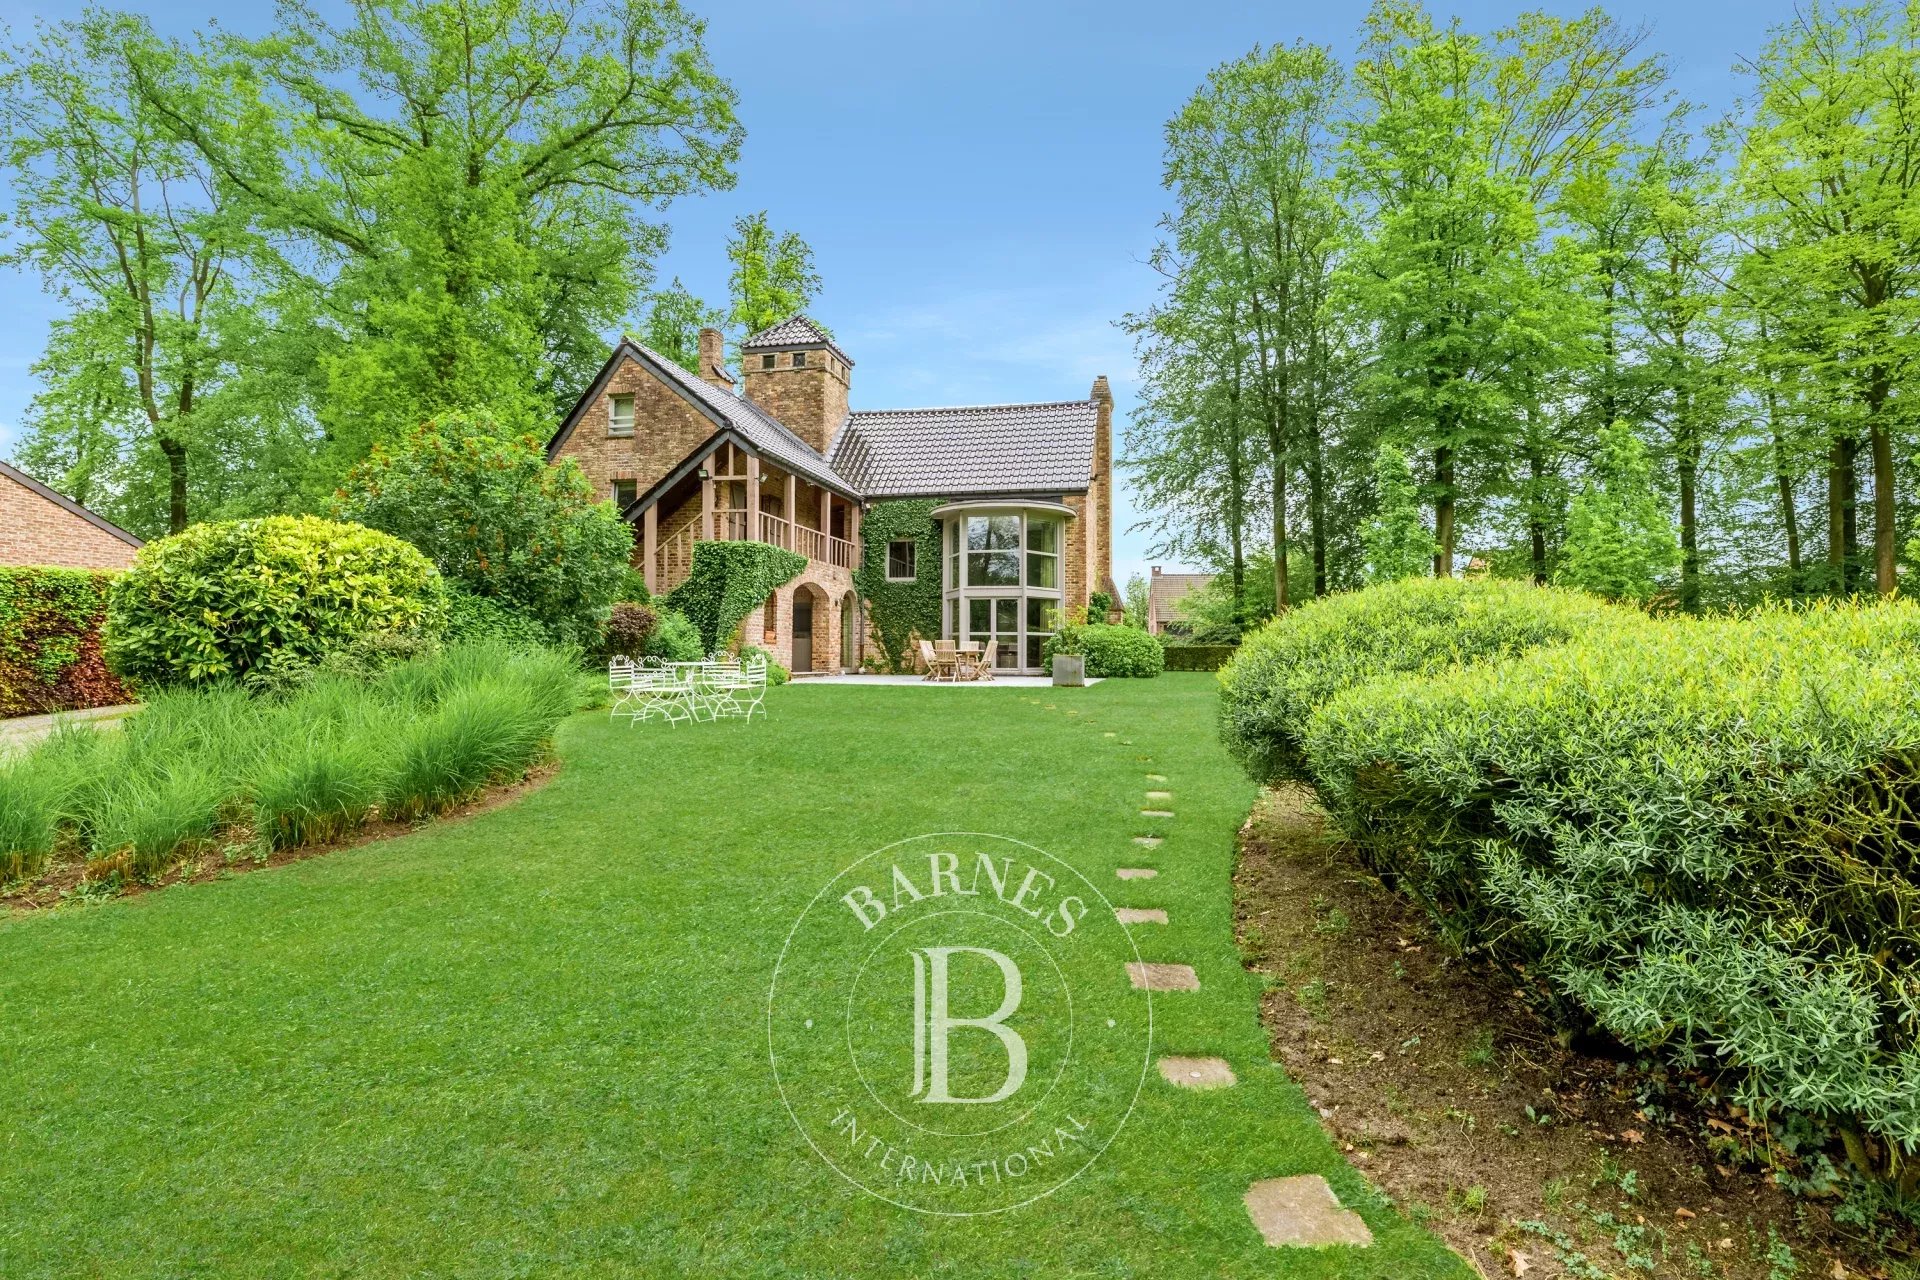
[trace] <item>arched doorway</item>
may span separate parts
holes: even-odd
[[[830,668],[834,654],[833,647],[831,604],[825,593],[815,585],[802,583],[793,589],[791,646],[792,670],[796,673],[811,672]]]

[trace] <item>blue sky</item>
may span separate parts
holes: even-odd
[[[854,359],[853,404],[864,408],[1085,397],[1097,373],[1110,375],[1122,418],[1132,406],[1135,378],[1129,343],[1111,322],[1151,299],[1154,278],[1143,264],[1164,199],[1159,185],[1160,127],[1211,67],[1258,44],[1307,39],[1350,52],[1365,6],[1351,3],[999,3],[814,0],[802,4],[691,3],[708,17],[712,60],[738,89],[748,135],[735,190],[675,205],[668,214],[675,240],[660,272],[717,301],[725,295],[724,237],[735,215],[762,208],[814,245],[825,288],[813,309]],[[1758,50],[1767,27],[1791,14],[1790,0],[1681,3],[1655,9],[1637,1],[1610,6],[1624,20],[1652,26],[1651,46],[1670,56],[1681,96],[1723,108],[1738,90],[1734,60]],[[0,272],[0,457],[8,453],[53,309],[33,277]],[[229,30],[263,31],[270,7],[255,0],[170,0],[141,6],[163,31],[187,36],[213,18]],[[1123,487],[1117,522],[1116,579],[1146,570],[1147,538],[1124,531],[1135,515]],[[37,19],[73,16],[80,4],[26,5],[0,0],[0,18],[21,39]],[[1523,5],[1436,2],[1478,30],[1495,27]]]

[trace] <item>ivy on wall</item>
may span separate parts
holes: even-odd
[[[912,646],[916,637],[932,638],[939,636],[942,586],[939,529],[930,516],[942,499],[915,499],[876,503],[862,518],[863,559],[854,576],[854,586],[867,605],[875,633],[890,671],[910,671],[913,666]],[[916,542],[916,578],[911,581],[888,581],[887,572],[888,543],[909,538]]]
[[[101,656],[100,633],[112,574],[85,570],[49,568],[0,568],[0,717],[112,705],[132,700],[127,690],[107,668]]]
[[[796,578],[806,568],[806,559],[799,554],[764,543],[743,541],[696,541],[689,577],[663,599],[669,607],[685,615],[697,628],[706,651],[712,653],[725,645],[748,614],[767,600],[776,588]]]

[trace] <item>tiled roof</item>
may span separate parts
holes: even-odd
[[[1175,605],[1191,593],[1207,586],[1215,575],[1203,573],[1154,573],[1150,579],[1149,598],[1149,615],[1153,620],[1163,623],[1179,620]]]
[[[742,345],[743,350],[766,348],[824,346],[832,349],[844,363],[850,366],[854,363],[823,329],[804,314],[797,315],[752,335]]]
[[[684,390],[736,428],[762,455],[810,480],[859,498],[860,490],[842,477],[828,461],[771,415],[743,397],[701,379],[649,347],[630,338],[628,342]]]
[[[853,412],[829,450],[829,464],[869,498],[1085,491],[1090,481],[1097,416],[1096,402],[1085,401]]]

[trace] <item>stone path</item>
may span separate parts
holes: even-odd
[[[1270,1247],[1369,1246],[1373,1236],[1360,1215],[1342,1205],[1326,1179],[1316,1173],[1256,1180],[1242,1197],[1253,1226]],[[1232,1088],[1238,1080],[1227,1060],[1212,1056],[1164,1055],[1156,1062],[1161,1075],[1170,1086],[1197,1091]],[[1179,963],[1134,961],[1124,965],[1133,988],[1150,992],[1198,991],[1201,982],[1194,967]],[[1115,907],[1115,918],[1121,925],[1169,924],[1166,909],[1146,907]],[[1147,772],[1144,779],[1155,788],[1144,791],[1145,802],[1169,807],[1174,798],[1167,775]],[[1119,879],[1128,881],[1157,879],[1159,872],[1156,868],[1120,867],[1114,872]],[[1176,815],[1171,807],[1140,808],[1140,817],[1168,821]],[[1150,849],[1163,845],[1165,835],[1135,835],[1132,844]],[[1103,731],[1103,738],[1131,746],[1131,739],[1118,739],[1117,731]]]
[[[0,721],[0,756],[14,750],[25,749],[49,735],[58,722],[115,721],[138,710],[138,704],[123,704],[108,707],[96,708],[46,715],[23,716]]]

